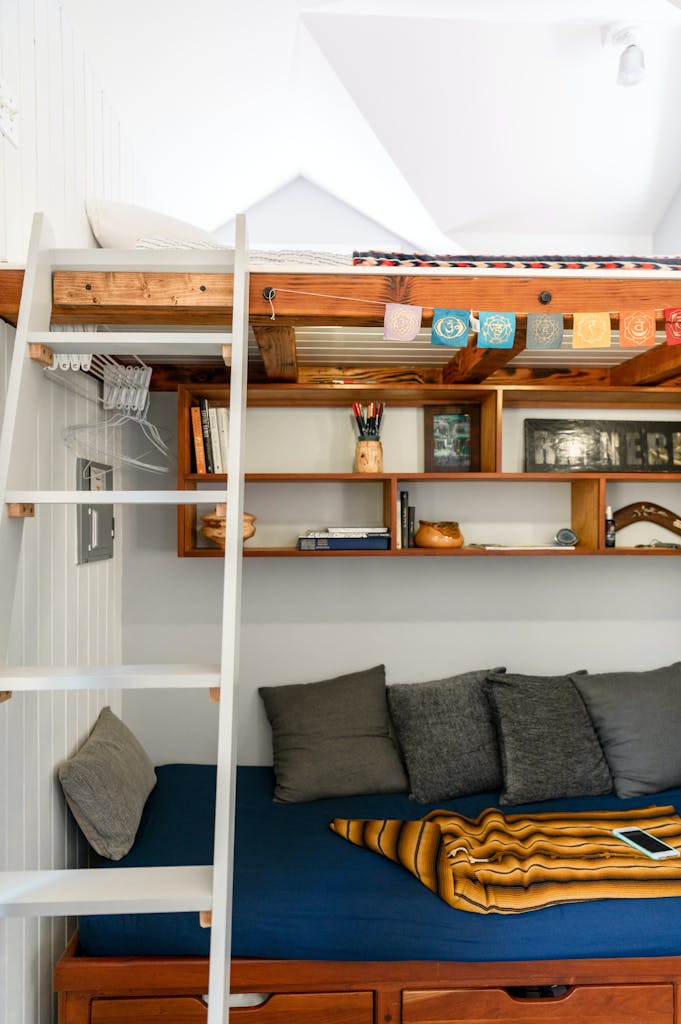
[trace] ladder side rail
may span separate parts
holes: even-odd
[[[248,266],[245,215],[238,215],[236,223],[232,365],[230,384],[230,411],[226,535],[223,594],[221,688],[217,774],[211,940],[210,952],[208,1024],[227,1024],[229,1017],[228,1001],[230,970],[236,767],[236,742],[234,728],[236,709],[236,687],[239,675],[239,656],[241,621],[241,587],[243,554],[242,519],[244,500],[244,469],[248,340]]]
[[[53,244],[52,231],[43,213],[37,213],[33,218],[3,416],[0,432],[0,666],[7,662],[11,617],[17,583],[24,519],[10,519],[7,508],[7,494],[10,475],[20,473],[24,480],[11,482],[27,484],[26,476],[35,465],[35,456],[38,440],[36,411],[41,387],[41,369],[28,356],[28,341],[31,331],[49,330],[52,305],[51,270],[49,251]],[[29,456],[20,460],[20,451]]]

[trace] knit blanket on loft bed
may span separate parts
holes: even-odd
[[[585,900],[663,897],[681,894],[681,858],[655,861],[632,849],[611,833],[613,829],[631,825],[648,830],[672,846],[681,847],[681,820],[670,806],[611,812],[549,813],[533,815],[505,815],[491,807],[474,819],[438,809],[415,821],[387,820],[333,819],[329,827],[340,836],[400,864],[453,908],[480,914],[512,914]]]
[[[565,270],[608,270],[627,271],[631,270],[670,271],[681,271],[681,256],[670,257],[537,255],[533,256],[450,255],[410,254],[355,250],[353,254],[353,266],[373,266],[435,267],[467,269],[526,269],[552,271]]]

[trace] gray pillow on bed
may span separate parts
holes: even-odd
[[[617,796],[630,797],[654,793],[681,785],[681,662],[648,671],[623,671],[574,677],[574,682],[583,697],[595,726],[612,774]]]
[[[407,780],[396,748],[391,737],[385,686],[385,667],[380,666],[313,683],[263,687],[259,689],[272,730],[273,754],[275,778],[275,801],[295,803],[330,797],[377,793],[404,792],[407,788]]]
[[[144,750],[132,733],[107,706],[101,711],[89,737],[77,753],[59,767],[58,776],[69,807],[88,842],[97,853],[111,860],[119,860],[132,848],[146,800],[156,783],[155,770]]]
[[[489,670],[476,670],[435,681],[389,685],[388,702],[396,734],[406,763],[412,797],[421,802],[432,802],[474,793],[500,789],[502,776],[495,728],[485,689],[485,683]],[[504,668],[496,668],[495,672],[505,672]]]
[[[519,804],[566,797],[602,794],[612,791],[612,779],[588,711],[571,676],[528,676],[519,674],[491,675],[488,682],[488,693],[496,720],[503,769],[504,785],[500,798],[500,804]],[[575,674],[575,681],[587,677]]]

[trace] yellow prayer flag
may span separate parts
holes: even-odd
[[[573,313],[573,330],[572,347],[582,349],[586,348],[591,349],[609,348],[611,344],[611,329],[610,314],[606,312],[597,312],[593,313]]]

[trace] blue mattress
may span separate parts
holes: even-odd
[[[418,818],[436,806],[417,804],[404,795],[353,797],[293,805],[277,804],[272,801],[273,777],[270,768],[246,767],[238,769],[235,850],[233,949],[234,956],[345,960],[422,960],[487,961],[681,955],[681,898],[593,901],[560,906],[512,916],[474,914],[450,908],[403,869],[369,851],[347,844],[326,827],[332,817]],[[147,803],[133,850],[117,864],[102,860],[105,867],[211,863],[215,767],[199,765],[168,765],[157,768],[158,782]],[[91,955],[208,955],[210,932],[199,927],[197,914],[169,914],[86,916],[80,919],[81,952]],[[672,805],[681,809],[681,789],[625,801],[612,796],[563,800],[512,808],[519,811],[578,810]],[[497,802],[493,792],[438,804],[472,816]]]

